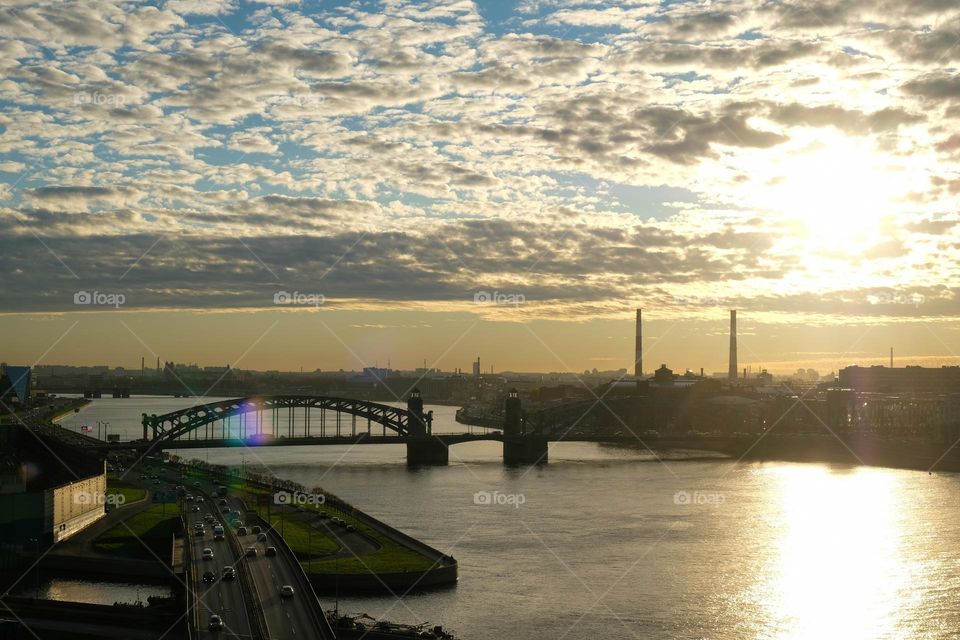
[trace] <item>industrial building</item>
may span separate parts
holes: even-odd
[[[64,540],[104,517],[104,497],[106,493],[105,463],[101,460],[87,456],[53,438],[48,438],[29,427],[18,424],[0,425],[0,544],[25,547],[34,541],[42,547]]]
[[[906,392],[919,393],[953,393],[960,392],[960,366],[946,366],[939,368],[928,368],[917,366],[909,366],[902,368],[879,366],[864,367],[850,366],[839,371],[838,386],[863,392],[898,393]]]

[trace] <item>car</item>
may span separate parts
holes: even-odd
[[[347,532],[353,532],[356,530],[354,526],[348,524],[345,529],[346,529]]]
[[[208,626],[208,630],[213,631],[219,631],[224,629],[224,623],[221,617],[216,614],[210,615]]]
[[[197,497],[196,500],[198,503],[202,503],[204,502],[204,498],[202,497]]]
[[[256,547],[251,547],[246,548],[246,553],[244,554],[248,557],[257,557],[258,553]]]
[[[193,484],[193,486],[198,487],[200,487],[201,483],[199,481],[195,481]]]
[[[217,526],[213,528],[214,536],[214,540],[225,540],[225,529],[221,526]]]
[[[227,506],[227,504],[228,504],[226,499],[220,499],[218,503],[219,505],[223,506]]]
[[[194,536],[197,537],[204,537],[205,535],[205,530],[203,529],[195,529],[194,532]]]
[[[226,506],[224,506],[223,508],[222,506],[221,512],[225,514],[229,514],[230,512],[230,508]]]
[[[223,568],[222,575],[222,580],[234,580],[236,577],[236,573],[234,567],[228,566]]]
[[[194,500],[194,496],[191,494],[186,494],[185,496],[185,500],[189,502],[193,502]]]
[[[284,598],[292,598],[295,593],[294,588],[290,585],[283,585],[280,589],[280,596]]]
[[[200,507],[196,505],[195,505],[191,508],[191,512],[195,513],[199,513],[200,511]]]
[[[261,527],[259,526],[254,526],[252,529],[252,533],[256,535],[261,533]]]
[[[242,526],[239,526],[237,530],[237,535],[239,536],[243,536],[247,535],[247,531],[246,527]]]
[[[318,517],[321,519],[329,519],[330,515],[326,512],[325,511],[321,511],[320,513],[319,511]]]
[[[262,533],[258,534],[257,539],[258,541],[263,542],[267,541],[267,534],[265,533]]]
[[[210,548],[202,548],[202,560],[214,560],[214,551]]]
[[[265,556],[271,557],[277,555],[277,550],[276,548],[272,546],[268,546],[265,550]]]
[[[206,571],[203,575],[202,580],[205,583],[212,583],[216,581],[216,577],[214,573],[210,571]]]

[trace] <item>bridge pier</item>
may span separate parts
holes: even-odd
[[[511,389],[505,400],[505,413],[503,433],[503,459],[505,465],[543,464],[548,461],[548,443],[547,438],[536,433],[528,433],[517,389]]]
[[[446,466],[449,462],[449,454],[448,445],[444,442],[438,439],[431,437],[412,437],[406,441],[407,453],[407,466]]]
[[[548,442],[545,437],[534,435],[526,435],[513,438],[505,438],[503,442],[503,459],[505,465],[544,464],[548,462]]]

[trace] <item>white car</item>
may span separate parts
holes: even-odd
[[[295,593],[294,588],[290,585],[283,585],[280,589],[280,596],[284,598],[292,598]]]
[[[210,616],[208,627],[209,631],[219,631],[224,628],[224,624],[222,618],[218,615],[215,614]]]
[[[214,560],[214,551],[210,548],[204,548],[202,551],[202,560]]]

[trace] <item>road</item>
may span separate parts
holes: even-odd
[[[190,501],[186,503],[185,524],[190,538],[195,570],[195,580],[193,586],[200,600],[199,607],[200,638],[252,638],[249,608],[244,602],[239,578],[232,580],[221,580],[224,567],[236,567],[241,560],[234,553],[228,539],[214,541],[213,524],[206,524],[203,537],[193,535],[194,523],[203,522],[204,514],[213,514],[217,523],[225,524],[216,504],[209,500],[199,503],[200,512],[193,513]],[[208,631],[210,614],[220,615],[225,625],[224,630],[217,632]],[[216,577],[216,581],[210,585],[201,581],[204,571],[212,571]],[[202,560],[203,548],[211,548],[215,554],[213,560]]]
[[[239,537],[242,548],[254,547],[257,551],[256,557],[248,557],[244,559],[254,579],[263,608],[269,634],[271,639],[283,639],[292,640],[304,638],[322,638],[327,637],[323,629],[318,628],[309,598],[312,594],[302,593],[301,582],[297,573],[302,570],[289,564],[282,553],[271,557],[264,555],[268,546],[279,547],[279,536],[271,531],[263,531],[267,537],[266,541],[258,541],[258,536],[252,533],[251,523],[247,523],[247,535]],[[292,598],[281,597],[280,590],[283,585],[293,586],[296,592]],[[243,510],[241,501],[229,497],[228,502],[232,509]]]

